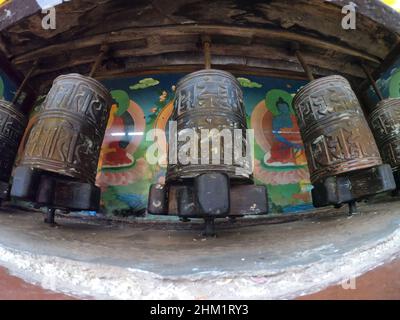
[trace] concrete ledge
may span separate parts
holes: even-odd
[[[400,252],[400,202],[361,206],[361,214],[347,218],[346,209],[322,216],[281,224],[264,224],[220,230],[218,239],[203,239],[196,230],[173,230],[173,225],[166,224],[164,228],[153,229],[150,225],[111,223],[100,221],[81,221],[74,219],[59,219],[60,228],[50,228],[44,225],[41,214],[9,210],[0,212],[0,264],[8,268],[15,274],[30,282],[39,283],[45,288],[82,297],[122,299],[263,299],[282,298],[287,299],[310,293],[359,275],[397,256]]]

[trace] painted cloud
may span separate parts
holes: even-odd
[[[256,82],[251,81],[250,79],[239,77],[237,79],[242,87],[251,88],[261,88],[262,86],[262,85]]]
[[[130,89],[135,90],[143,89],[154,86],[158,85],[160,83],[158,80],[151,78],[146,78],[142,79],[137,83],[129,87]]]

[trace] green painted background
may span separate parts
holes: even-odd
[[[102,150],[101,164],[97,181],[102,189],[102,205],[105,212],[123,216],[143,214],[146,206],[148,189],[151,183],[164,182],[165,168],[155,165],[149,165],[144,158],[147,148],[152,142],[145,142],[145,133],[159,124],[162,116],[173,102],[175,85],[184,74],[156,74],[143,77],[123,78],[103,81],[113,95],[115,101]],[[300,81],[261,77],[237,75],[243,89],[248,125],[255,129],[256,136],[255,151],[255,176],[257,184],[267,184],[271,209],[274,213],[288,213],[311,209],[310,186],[307,165],[304,159],[303,148],[291,105],[293,95],[305,83]],[[297,141],[287,141],[293,137]]]

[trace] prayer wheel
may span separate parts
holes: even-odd
[[[94,185],[101,145],[103,140],[112,102],[111,96],[106,88],[93,78],[75,74],[61,75],[53,81],[53,85],[47,96],[27,137],[20,163],[15,173],[11,196],[34,202],[37,206],[50,208],[49,218],[47,222],[54,223],[54,209],[58,208],[66,211],[77,210],[97,210],[100,202],[100,189]]]
[[[8,198],[9,182],[20,142],[27,124],[27,118],[20,112],[16,109],[13,103],[2,100],[0,100],[0,201]]]
[[[235,130],[240,136],[236,141],[241,143],[241,154],[245,154],[246,148],[248,144],[246,140],[246,119],[243,102],[243,94],[239,83],[233,75],[225,71],[206,69],[192,73],[181,79],[177,85],[174,112],[170,120],[176,121],[178,137],[185,134],[185,130],[190,130],[203,141],[207,142],[207,147],[203,149],[199,142],[199,151],[185,163],[169,164],[167,175],[167,181],[193,178],[205,172],[221,172],[228,175],[232,179],[251,179],[251,173],[249,159],[245,159],[240,163],[234,163],[234,151],[232,147],[235,142]],[[181,150],[187,141],[177,141],[177,150]],[[210,130],[205,139],[202,130]],[[213,161],[212,156],[216,156],[218,161]]]
[[[42,106],[35,123],[29,134],[20,165],[57,173],[84,182],[94,183],[96,175],[98,160],[107,122],[112,99],[108,91],[104,86],[94,79],[77,74],[59,76],[55,81]]]
[[[157,184],[151,186],[149,197],[148,212],[153,214],[178,215],[185,221],[191,218],[203,218],[206,222],[205,235],[214,235],[213,223],[215,218],[234,217],[250,214],[266,214],[268,209],[266,190],[264,186],[254,186],[252,179],[252,162],[250,148],[251,142],[247,132],[246,117],[243,101],[243,94],[239,84],[235,77],[227,72],[211,69],[206,69],[192,73],[181,79],[177,85],[174,110],[169,123],[177,130],[170,130],[169,139],[169,160],[165,185]]]
[[[371,113],[369,117],[369,121],[384,162],[390,164],[394,175],[398,190],[400,186],[400,99],[392,98],[388,98],[380,101]]]
[[[382,164],[379,152],[370,129],[358,101],[347,80],[340,76],[330,76],[313,81],[300,90],[296,95],[293,103],[298,116],[299,125],[303,139],[309,165],[311,181],[313,183],[333,175],[337,175],[342,173],[371,167]]]
[[[340,76],[335,75],[314,80],[302,88],[296,95],[293,102],[305,148],[312,183],[314,187],[312,192],[314,205],[318,207],[331,204],[340,205],[346,202],[350,203],[379,192],[392,190],[394,182],[387,165],[382,165],[382,161],[372,133],[369,127],[357,98],[347,80]]]

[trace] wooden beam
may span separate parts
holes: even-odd
[[[204,68],[204,58],[201,52],[194,54],[164,54],[156,56],[144,57],[133,57],[120,62],[108,62],[113,65],[109,68],[100,68],[96,74],[96,79],[100,80],[105,79],[129,77],[143,75],[156,74],[165,72],[174,73],[187,73],[202,69]],[[241,56],[221,56],[213,54],[213,66],[216,68],[229,71],[235,74],[264,76],[300,80],[307,80],[306,76],[300,65],[296,62],[291,62],[284,60],[265,60],[253,58],[245,58]],[[62,73],[67,73],[72,71],[67,67],[65,70],[59,70],[56,72],[51,72],[35,77],[35,81],[44,93],[50,86],[55,77]],[[312,72],[317,76],[326,76],[338,73],[336,71],[330,70],[314,67]],[[84,74],[88,72],[90,68],[90,63],[79,66],[72,72],[78,72]],[[350,75],[342,73],[347,79],[356,83],[360,83],[360,77],[354,77]]]
[[[357,15],[362,15],[381,25],[395,33],[400,34],[400,14],[392,8],[388,6],[381,1],[371,0],[351,0],[356,6]],[[337,6],[341,8],[351,2],[348,0],[324,0],[324,1]]]
[[[347,46],[343,44],[338,44],[315,37],[286,30],[267,29],[220,25],[170,25],[159,27],[138,27],[112,32],[109,41],[111,47],[113,43],[144,39],[150,36],[166,37],[174,35],[176,36],[195,35],[207,34],[211,36],[215,35],[228,37],[236,37],[251,38],[256,37],[265,39],[266,44],[268,39],[273,39],[283,41],[294,42],[325,50],[329,50],[363,60],[375,63],[381,63],[380,58]],[[86,37],[48,46],[13,57],[13,62],[17,65],[44,57],[57,55],[61,52],[67,52],[84,48],[100,45],[105,35],[95,35],[97,36]]]
[[[295,56],[291,54],[284,48],[270,47],[263,45],[252,45],[251,50],[246,46],[239,44],[219,44],[213,44],[213,56],[211,62],[214,62],[214,55],[221,57],[226,57],[227,61],[230,61],[230,57],[241,57],[239,64],[235,59],[235,64],[246,66],[246,61],[250,59],[258,59],[259,63],[263,61],[270,65],[272,61],[286,61],[291,64],[297,64],[297,69],[302,70]],[[157,44],[157,51],[150,48],[133,49],[135,48],[118,49],[112,48],[112,59],[125,60],[132,58],[142,58],[148,62],[154,56],[154,63],[160,55],[168,55],[169,59],[175,56],[179,59],[185,55],[190,56],[194,54],[200,55],[201,51],[195,43],[185,43],[181,44]],[[351,63],[342,56],[338,56],[335,58],[323,56],[313,53],[303,53],[310,67],[334,71],[340,70],[341,73],[356,77],[363,78],[364,74],[359,65]],[[75,51],[65,55],[51,57],[47,57],[46,64],[41,69],[37,75],[45,74],[51,72],[60,72],[66,68],[76,68],[83,65],[90,64],[96,51],[96,47],[91,51],[83,52],[83,50]],[[30,65],[30,61],[19,67],[22,69],[28,69]],[[178,64],[183,64],[183,60]]]

